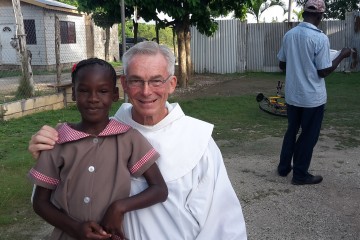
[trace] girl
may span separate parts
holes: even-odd
[[[116,72],[110,64],[100,59],[93,58],[79,62],[73,69],[72,75],[73,91],[73,99],[76,103],[82,119],[79,123],[64,123],[57,127],[60,136],[53,150],[43,151],[35,166],[30,170],[28,175],[32,182],[37,185],[34,195],[33,204],[34,211],[40,216],[55,227],[51,239],[124,239],[122,228],[123,217],[126,212],[146,207],[167,200],[167,188],[162,176],[155,162],[159,155],[139,132],[129,126],[109,118],[109,112],[112,102],[118,101],[119,95],[116,85]],[[147,180],[149,187],[139,194],[129,197],[130,187],[130,175],[137,177],[142,175]]]

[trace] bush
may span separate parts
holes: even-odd
[[[19,81],[19,85],[16,92],[15,97],[16,95],[16,99],[25,99],[30,98],[34,96],[34,86],[31,85],[29,81],[26,80],[24,76],[22,76]]]

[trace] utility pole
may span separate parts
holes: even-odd
[[[292,22],[291,21],[291,17],[292,5],[292,0],[289,0],[288,13],[288,23]]]
[[[126,27],[125,24],[125,5],[124,0],[120,0],[121,4],[120,2],[121,10],[121,16],[122,32],[122,48],[124,54],[126,50],[126,44],[125,27]]]
[[[60,23],[59,18],[56,13],[55,16],[55,51],[56,69],[56,82],[57,86],[59,86],[61,82],[61,72],[60,55],[60,44],[61,40],[60,35]]]
[[[125,5],[124,0],[120,0],[121,15],[122,33],[122,50],[123,54],[125,53],[126,49],[126,44],[125,27]],[[126,93],[124,91],[124,100],[127,104],[128,100],[128,97]],[[124,74],[124,70],[123,68],[123,73],[121,74]]]
[[[33,76],[32,68],[29,60],[29,56],[26,45],[26,36],[24,27],[23,16],[21,11],[20,0],[12,0],[13,8],[15,17],[16,25],[16,34],[15,38],[17,38],[18,39],[19,49],[21,56],[21,62],[23,77],[22,82],[23,80],[26,85],[27,89],[26,88],[26,93],[24,97],[31,97],[35,95]],[[20,84],[22,84],[21,81]]]

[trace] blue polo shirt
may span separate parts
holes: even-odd
[[[327,96],[324,78],[318,77],[317,70],[325,69],[332,66],[332,62],[330,58],[330,45],[328,37],[319,29],[312,24],[306,22],[302,22],[285,34],[281,48],[277,56],[279,60],[286,63],[285,99],[288,104],[300,107],[316,107],[325,104],[327,100]]]

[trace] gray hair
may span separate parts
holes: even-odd
[[[168,74],[173,75],[174,75],[175,71],[175,57],[171,50],[166,46],[164,45],[160,45],[153,41],[145,41],[136,44],[127,51],[124,54],[122,58],[123,67],[124,75],[128,74],[127,73],[129,63],[133,58],[134,57],[138,55],[148,55],[153,56],[159,53],[162,54],[165,58],[167,62],[167,68]]]

